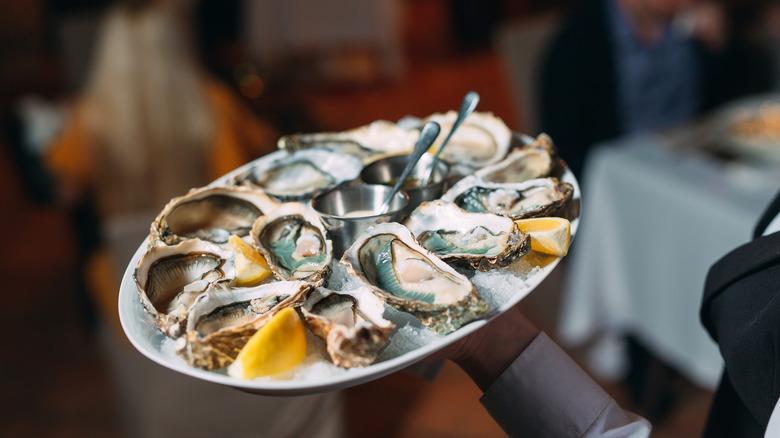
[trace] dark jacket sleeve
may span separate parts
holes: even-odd
[[[727,436],[731,433],[736,433],[740,436],[761,436],[780,394],[780,232],[759,237],[727,254],[711,267],[706,280],[700,317],[705,328],[718,345],[725,364],[725,370],[712,407],[705,436]],[[777,196],[758,223],[764,226],[777,214],[780,203]],[[764,228],[759,225],[758,232]]]

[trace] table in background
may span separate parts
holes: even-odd
[[[731,164],[692,150],[673,149],[670,137],[648,136],[611,142],[596,147],[586,163],[581,224],[573,246],[559,324],[559,335],[564,345],[573,346],[592,342],[587,358],[590,371],[604,379],[618,379],[625,375],[627,362],[624,335],[632,334],[653,353],[693,382],[708,389],[715,389],[722,370],[722,360],[716,346],[706,333],[699,320],[699,309],[706,274],[710,265],[731,250],[748,241],[758,217],[780,187],[780,180],[771,168],[755,169],[739,164]]]

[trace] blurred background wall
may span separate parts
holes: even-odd
[[[334,0],[325,2],[314,0],[178,0],[204,65],[238,92],[256,115],[269,121],[281,132],[348,129],[379,119],[396,120],[406,115],[422,116],[457,108],[467,90],[477,90],[482,97],[479,110],[495,112],[514,130],[537,134],[535,75],[540,57],[565,12],[576,0]],[[40,166],[38,154],[63,121],[60,107],[83,85],[101,13],[111,2],[104,0],[0,1],[0,179],[4,207],[0,219],[3,235],[0,275],[8,281],[4,289],[6,316],[0,325],[6,336],[5,360],[0,363],[2,384],[0,436],[121,436],[113,390],[90,329],[92,305],[79,286],[74,257],[81,244],[72,233],[69,213],[52,203],[51,182]],[[348,390],[348,420],[352,436],[504,436],[477,402],[479,391],[459,370],[448,366],[435,383],[422,383],[416,377],[398,374]],[[711,394],[684,381],[675,381],[675,413],[658,426],[658,436],[695,436],[703,424]],[[551,279],[527,301],[529,317],[554,335],[560,280]],[[625,384],[606,384],[610,393],[631,408]]]

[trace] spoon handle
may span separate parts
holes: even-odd
[[[451,129],[434,156],[430,167],[422,181],[422,185],[428,185],[430,181],[438,163],[440,154],[443,150],[456,130],[469,114],[473,112],[479,102],[480,98],[479,94],[473,91],[470,91],[465,95],[462,103],[455,121]]]
[[[440,131],[440,125],[432,121],[426,123],[422,129],[417,143],[407,163],[395,185],[382,204],[379,214],[385,214],[388,210],[392,200],[421,157],[429,148],[435,140]]]

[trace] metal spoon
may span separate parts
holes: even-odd
[[[439,160],[439,156],[456,130],[469,114],[473,112],[479,102],[480,98],[479,94],[473,91],[469,91],[465,96],[460,108],[456,119],[449,133],[442,143],[435,155],[431,165],[425,176],[421,181],[422,185],[428,185],[432,177],[434,171]]]
[[[386,214],[392,200],[421,157],[429,148],[433,143],[437,137],[440,131],[440,125],[432,121],[426,123],[422,129],[417,143],[407,163],[395,185],[384,201],[380,209],[378,214]]]

